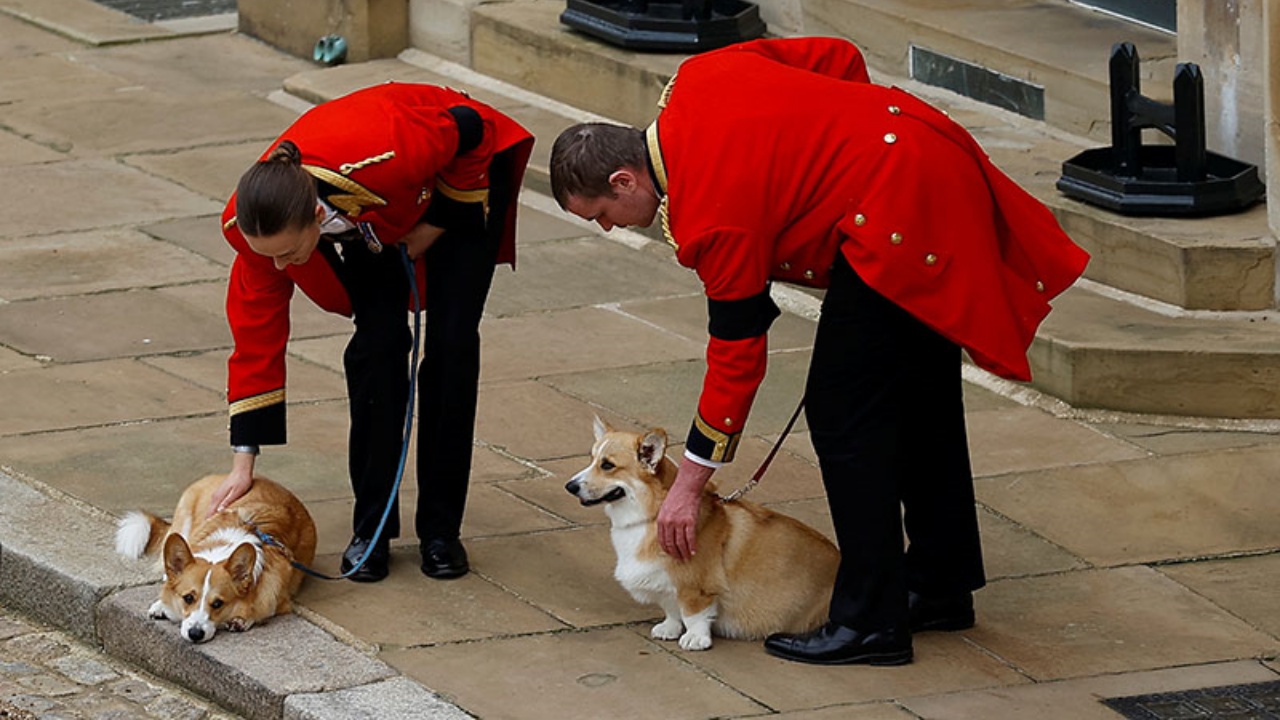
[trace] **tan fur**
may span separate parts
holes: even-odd
[[[608,501],[607,510],[613,522],[613,540],[619,555],[616,576],[638,601],[661,603],[660,593],[654,591],[655,575],[642,572],[648,563],[665,575],[674,589],[678,608],[678,618],[668,609],[668,618],[653,630],[655,637],[674,640],[678,620],[687,629],[680,639],[682,648],[701,649],[710,646],[709,636],[701,641],[696,636],[697,615],[713,608],[712,630],[719,636],[757,640],[775,632],[806,632],[827,621],[829,600],[840,558],[837,548],[819,532],[797,520],[745,500],[722,504],[710,483],[703,494],[698,525],[696,555],[685,563],[666,555],[658,545],[656,524],[659,508],[676,476],[677,466],[663,454],[667,436],[660,428],[641,434],[615,431],[599,422],[591,466],[576,475],[566,488],[585,504]],[[641,534],[630,535],[618,526],[635,521]],[[626,488],[627,497],[604,501],[618,487]],[[634,562],[622,554],[633,551]]]
[[[314,560],[317,534],[313,520],[301,501],[285,488],[265,478],[256,477],[250,491],[225,510],[206,519],[211,497],[226,476],[210,475],[190,485],[181,496],[170,524],[145,512],[141,514],[151,526],[145,552],[152,556],[160,549],[166,577],[156,604],[152,606],[151,615],[183,623],[184,637],[197,642],[211,638],[215,627],[239,632],[277,614],[288,612],[305,574],[290,565],[293,560],[309,566]],[[254,533],[255,529],[283,545],[283,549],[269,542],[262,544],[260,572],[254,572],[260,557],[252,542],[239,542],[221,561],[211,562],[198,556],[220,546],[230,549],[217,533]],[[210,601],[202,604],[213,627],[193,638],[186,634],[189,620],[199,607],[207,583]]]

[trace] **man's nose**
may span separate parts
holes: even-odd
[[[597,220],[598,223],[606,232],[611,230],[615,225],[611,222],[603,218]]]
[[[277,270],[281,270],[282,271],[286,269],[290,263],[286,260],[282,258],[273,258],[273,262]]]

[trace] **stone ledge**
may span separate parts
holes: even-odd
[[[115,520],[108,515],[44,493],[0,472],[0,497],[4,498],[0,521],[0,603],[64,630],[90,643],[98,643],[98,630],[95,623],[95,607],[106,596],[122,587],[141,585],[155,580],[154,573],[146,571],[142,563],[131,563],[114,552]]]
[[[1280,324],[1275,317],[1258,314],[1164,314],[1078,286],[1067,291],[1053,302],[1054,309],[1040,329],[1029,354],[1036,386],[1076,407],[1165,415],[1228,418],[1280,418]]]
[[[283,716],[286,699],[293,694],[313,694],[348,689],[397,676],[395,669],[354,649],[296,615],[278,616],[239,635],[222,632],[206,643],[193,644],[181,638],[174,623],[149,619],[146,612],[157,596],[157,586],[144,586],[112,594],[99,605],[97,622],[104,648],[111,654],[191,690],[253,720],[275,720]]]

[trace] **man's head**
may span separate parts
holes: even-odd
[[[648,171],[644,133],[634,128],[602,123],[574,125],[562,132],[553,145],[550,163],[552,192],[562,209],[599,224],[606,230],[616,227],[651,225],[657,210],[659,198]]]

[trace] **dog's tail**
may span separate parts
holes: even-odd
[[[157,554],[170,527],[169,522],[146,512],[129,511],[118,523],[115,541],[116,551],[123,556],[135,559]]]

